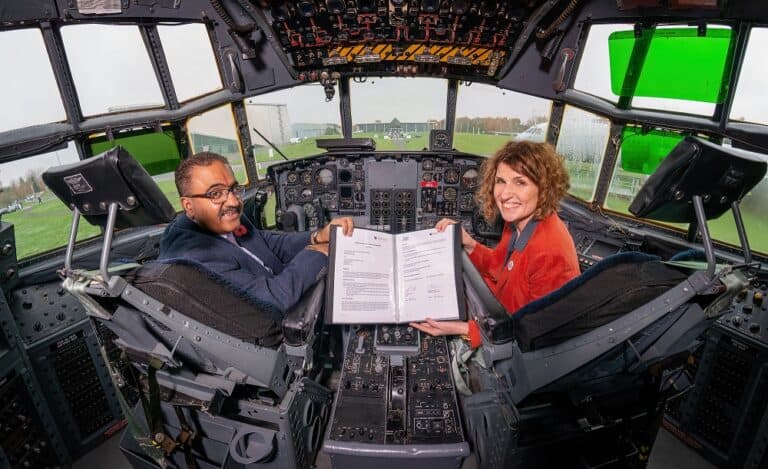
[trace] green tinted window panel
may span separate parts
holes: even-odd
[[[620,96],[634,96],[679,99],[712,103],[722,103],[727,93],[728,85],[727,71],[731,66],[733,33],[731,29],[708,27],[705,35],[699,36],[696,28],[643,29],[640,37],[636,38],[634,31],[617,31],[608,36],[612,93]],[[642,53],[647,46],[647,53]]]
[[[621,166],[624,171],[649,175],[653,173],[661,162],[678,143],[682,140],[683,136],[677,133],[658,129],[653,129],[646,131],[639,127],[627,126],[622,130],[621,149]]]
[[[173,130],[169,129],[162,132],[145,132],[117,134],[112,142],[105,137],[98,137],[90,141],[92,155],[97,155],[109,149],[119,145],[126,149],[147,171],[151,175],[155,175],[173,172],[181,161],[179,146]]]

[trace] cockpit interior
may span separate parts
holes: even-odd
[[[0,468],[88,468],[82,463],[113,440],[120,448],[94,465],[143,468],[402,468],[663,467],[654,444],[661,431],[713,467],[768,466],[768,301],[768,115],[763,71],[768,67],[768,12],[761,3],[744,0],[32,0],[0,3],[0,288]],[[336,218],[350,217],[358,228],[396,235],[434,228],[444,218],[454,219],[474,240],[491,247],[499,244],[505,221],[485,219],[476,196],[488,158],[509,141],[549,142],[564,161],[570,186],[557,211],[574,242],[581,275],[517,310],[507,312],[466,255],[455,256],[462,312],[478,324],[483,345],[473,352],[450,337],[428,335],[407,324],[335,324],[328,313],[332,268],[284,314],[276,315],[254,296],[194,262],[157,260],[165,228],[183,211],[173,174],[181,162],[203,151],[224,156],[243,186],[243,214],[259,231],[314,234]]]

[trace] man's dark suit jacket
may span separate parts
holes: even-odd
[[[160,247],[159,261],[171,262],[175,259],[197,263],[259,300],[275,306],[283,314],[299,301],[302,295],[326,272],[328,264],[327,256],[320,252],[303,249],[310,243],[309,232],[289,233],[256,230],[246,217],[241,217],[241,222],[249,232],[236,239],[240,245],[257,256],[271,269],[271,273],[255,259],[226,239],[201,227],[181,213],[166,229]]]

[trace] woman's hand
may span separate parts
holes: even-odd
[[[468,254],[472,253],[477,244],[477,242],[461,227],[462,244],[464,249]],[[442,232],[449,226],[458,223],[457,221],[449,218],[444,218],[439,220],[435,226],[435,227],[438,232]]]
[[[426,318],[425,322],[417,323],[410,323],[409,325],[421,331],[433,336],[456,335],[469,335],[469,323],[462,321],[436,321],[430,318]]]
[[[326,243],[330,242],[330,226],[335,225],[340,226],[344,235],[349,237],[352,233],[354,228],[353,218],[349,217],[340,217],[332,220],[325,226],[319,230],[313,241],[317,244]]]

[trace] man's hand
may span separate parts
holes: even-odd
[[[307,245],[305,249],[320,252],[326,255],[327,257],[329,254],[329,244],[327,243],[323,243],[321,244]]]
[[[328,243],[330,240],[330,226],[335,225],[340,226],[344,235],[349,237],[352,233],[354,228],[353,219],[350,217],[340,217],[332,220],[320,230],[315,238],[315,243]]]
[[[461,227],[462,244],[464,249],[468,254],[472,253],[477,244],[477,242]],[[435,227],[438,232],[442,232],[449,226],[458,223],[457,221],[449,218],[444,218],[439,220],[435,226]]]
[[[462,321],[436,321],[430,318],[426,318],[425,322],[417,323],[410,323],[409,325],[421,331],[433,336],[456,335],[469,335],[469,323]]]

